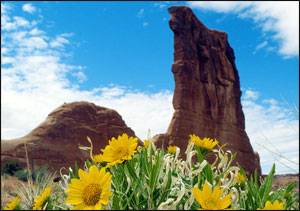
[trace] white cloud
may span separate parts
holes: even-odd
[[[161,9],[165,8],[167,6],[172,2],[169,1],[157,1],[159,2],[155,2],[153,6],[155,7],[159,7]],[[174,1],[173,3],[175,3]]]
[[[162,9],[163,8],[167,6],[168,5],[162,2],[156,2],[155,4],[154,2],[154,7],[158,7]]]
[[[15,61],[15,59],[11,57],[1,57],[1,64],[8,64],[16,62]]]
[[[283,158],[270,152],[261,146],[264,146],[268,149],[278,154],[277,149],[285,158],[292,160],[297,160],[299,156],[299,122],[294,114],[281,102],[281,103],[273,99],[268,99],[262,100],[262,104],[258,102],[258,94],[250,95],[246,95],[242,99],[243,110],[245,114],[246,126],[246,131],[249,137],[254,150],[259,152],[263,174],[267,174],[270,170],[274,161],[276,165],[276,173],[289,173],[293,172],[289,167],[299,172],[299,166],[284,159],[283,162],[289,166],[285,166],[276,160],[281,160]],[[251,90],[248,94],[253,92]],[[276,149],[273,148],[274,145]]]
[[[253,19],[256,24],[261,28],[264,33],[268,32],[272,35],[269,35],[273,40],[278,41],[279,47],[278,53],[286,57],[299,56],[299,1],[281,1],[275,3],[271,1],[248,1],[244,2],[240,1],[226,1],[222,2],[218,1],[192,1],[187,3],[189,6],[200,9],[211,10],[222,13],[237,13],[239,18],[249,18]]]
[[[264,42],[257,45],[255,51],[254,50],[253,54],[256,54],[256,52],[266,46],[268,43],[269,42],[265,41]]]
[[[29,33],[31,35],[40,35],[45,33],[45,32],[36,28],[32,29]]]
[[[9,9],[10,10],[12,7],[10,4],[1,2],[1,15],[7,13]]]
[[[48,47],[48,43],[41,37],[31,37],[27,39],[26,39],[22,45],[29,47],[38,48],[46,48]]]
[[[10,22],[11,18],[10,18],[6,15],[5,14],[1,14],[1,29],[4,30],[14,30],[20,27],[24,27],[26,28],[30,27],[30,22],[25,19],[21,17],[16,16],[14,17],[13,18],[14,21]]]
[[[243,98],[243,99],[247,100],[251,99],[252,100],[256,100],[259,96],[259,92],[250,90],[246,90],[244,95]]]
[[[187,3],[192,7],[204,9],[209,10],[213,10],[217,12],[221,12],[225,13],[230,12],[238,12],[250,6],[251,4],[251,2],[247,2],[231,1],[191,1]]]
[[[148,25],[148,22],[143,22],[143,25],[144,27]]]
[[[7,54],[9,51],[9,49],[4,47],[1,47],[1,55]]]
[[[142,17],[144,13],[144,9],[142,9],[144,8],[140,9],[137,15],[138,18],[141,18]]]
[[[32,14],[33,13],[36,11],[36,8],[30,4],[28,3],[29,4],[24,4],[22,8],[23,10],[24,11]]]
[[[87,78],[85,74],[81,71],[71,74],[76,77],[80,83],[85,82],[83,81],[87,80]]]
[[[68,40],[65,38],[63,38],[67,36],[64,34],[60,34],[62,35],[57,36],[55,40],[53,40],[50,42],[50,46],[53,48],[58,48],[56,47],[60,48],[64,47],[65,44],[69,44],[70,43],[69,40]]]

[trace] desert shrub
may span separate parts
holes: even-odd
[[[38,168],[38,169],[34,171],[36,172],[35,177],[35,183],[34,180],[29,176],[27,177],[28,183],[28,184],[21,183],[21,184],[15,187],[15,190],[17,194],[20,201],[21,208],[27,210],[31,210],[35,204],[34,200],[38,199],[38,196],[42,196],[43,193],[47,187],[50,187],[53,195],[53,203],[56,200],[65,199],[60,195],[64,194],[62,190],[58,186],[53,184],[53,179],[57,176],[56,173],[50,173],[49,171],[39,170],[41,169],[45,169],[45,167],[43,168]],[[61,209],[61,208],[50,205],[46,208],[56,210]],[[40,208],[38,209],[42,209],[44,208]]]
[[[49,165],[46,164],[42,166],[39,166],[34,170],[33,175],[33,180],[36,180],[36,182],[40,182],[41,178],[45,177],[50,174],[49,169],[48,171]]]
[[[20,180],[24,182],[28,180],[28,170],[26,169],[21,169],[23,170],[19,170],[15,172],[15,176]]]
[[[16,171],[22,170],[22,169],[19,165],[18,163],[12,161],[8,161],[7,164],[6,162],[2,169],[1,174],[8,174],[12,176],[14,175]]]
[[[42,178],[48,175],[49,173],[48,169],[48,165],[42,165],[44,166],[39,166],[35,169],[34,170],[31,176],[32,176],[32,179],[37,182],[40,182],[41,178]],[[24,181],[28,181],[29,173],[28,169],[21,169],[16,172],[15,175],[19,180]],[[38,177],[36,176],[39,175]]]
[[[6,173],[3,173],[0,175],[4,177],[3,178],[7,179],[11,176],[10,175]]]

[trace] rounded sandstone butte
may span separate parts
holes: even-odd
[[[238,152],[235,162],[239,164],[244,168],[248,175],[258,168],[258,175],[261,175],[259,160],[254,154],[253,150],[248,137],[245,131],[245,120],[240,99],[241,95],[239,76],[235,63],[235,55],[227,40],[228,35],[224,32],[208,29],[195,15],[190,8],[183,6],[172,6],[168,10],[171,15],[169,22],[170,27],[174,34],[174,62],[172,66],[172,70],[175,81],[175,87],[173,99],[173,106],[175,110],[170,124],[166,133],[155,136],[157,146],[161,146],[163,142],[164,147],[170,144],[180,146],[183,158],[189,139],[189,135],[194,134],[202,138],[206,137],[217,139],[221,145],[227,143],[227,149],[233,152]]]
[[[127,127],[121,116],[114,110],[98,106],[92,103],[82,101],[80,102],[66,103],[59,107],[49,114],[45,121],[25,136],[17,139],[9,140],[1,140],[1,167],[8,161],[14,161],[18,163],[23,167],[26,167],[26,157],[24,147],[24,143],[26,143],[30,165],[32,165],[32,158],[34,161],[34,166],[39,165],[48,164],[52,170],[58,170],[62,167],[66,168],[71,167],[73,168],[76,160],[79,167],[82,168],[85,160],[90,159],[89,151],[80,150],[78,146],[85,146],[90,147],[87,136],[91,138],[93,145],[93,154],[100,154],[100,149],[104,149],[108,142],[112,137],[116,138],[126,132],[130,136],[135,137],[135,133],[131,128]]]

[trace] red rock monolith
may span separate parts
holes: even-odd
[[[175,87],[173,99],[173,106],[175,110],[173,117],[166,133],[155,136],[157,147],[164,143],[164,148],[168,145],[176,145],[180,147],[182,156],[183,156],[187,146],[190,134],[194,134],[202,138],[206,137],[217,139],[221,145],[226,143],[228,147],[224,148],[238,153],[235,161],[245,169],[248,175],[258,169],[258,175],[261,175],[261,170],[259,162],[259,156],[255,156],[248,137],[245,131],[245,120],[240,99],[241,95],[239,76],[235,63],[235,57],[234,52],[228,42],[228,36],[225,32],[208,29],[196,16],[190,8],[182,6],[172,6],[168,10],[171,15],[169,22],[170,27],[174,34],[174,62],[172,66],[175,82]]]

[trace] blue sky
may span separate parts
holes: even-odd
[[[141,139],[146,139],[148,127],[152,130],[152,135],[165,132],[170,122],[173,112],[172,101],[174,82],[171,67],[173,60],[173,33],[170,29],[168,23],[170,16],[166,9],[172,5],[183,5],[191,7],[199,19],[209,28],[225,31],[228,35],[230,45],[234,50],[243,94],[242,102],[246,120],[246,129],[254,149],[260,153],[264,173],[268,172],[274,160],[278,166],[278,173],[293,172],[288,166],[298,171],[298,166],[270,153],[258,144],[261,144],[278,153],[266,139],[276,146],[283,155],[294,162],[299,163],[299,120],[282,100],[280,94],[292,106],[299,107],[299,3],[265,2],[148,2],[1,2],[1,129],[2,139],[16,138],[26,134],[44,120],[50,112],[63,103],[84,100],[103,106],[115,109],[121,114],[127,125],[131,127]]]

